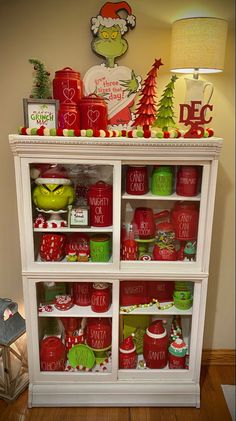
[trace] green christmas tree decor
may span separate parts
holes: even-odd
[[[44,99],[48,99],[52,98],[51,93],[51,83],[49,78],[50,74],[45,68],[44,64],[40,61],[36,59],[29,59],[29,63],[33,64],[34,66],[34,78],[32,90],[30,97],[31,98]]]
[[[166,87],[158,104],[158,108],[155,123],[154,121],[153,127],[157,127],[161,128],[163,132],[168,130],[171,126],[172,128],[176,126],[174,119],[173,102],[173,94],[175,81],[178,79],[176,75],[172,75],[170,82],[166,85]]]

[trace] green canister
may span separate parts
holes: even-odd
[[[153,195],[167,196],[172,194],[173,192],[173,171],[171,166],[158,166],[154,167],[151,179],[151,191]]]
[[[107,235],[103,235],[97,234],[99,235],[95,235],[90,238],[90,253],[91,261],[94,262],[105,262],[109,261],[111,252],[111,241],[109,236]]]

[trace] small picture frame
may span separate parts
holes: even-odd
[[[69,206],[68,219],[68,226],[71,227],[76,227],[81,228],[86,227],[90,227],[89,214],[89,206],[81,206],[77,205],[79,206]]]
[[[39,128],[43,126],[50,129],[53,128],[57,128],[58,121],[58,117],[59,101],[55,99],[41,99],[27,98],[23,98],[24,122],[24,126],[28,128]]]

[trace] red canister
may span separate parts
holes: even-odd
[[[66,359],[66,354],[65,347],[61,340],[55,336],[51,336],[42,340],[40,346],[40,366],[42,371],[64,371],[65,367]]]
[[[79,306],[87,306],[91,305],[91,300],[92,284],[89,282],[76,282],[74,283],[73,284],[73,292],[74,304],[78,305]]]
[[[166,330],[163,326],[162,320],[156,320],[147,328],[144,336],[143,345],[143,353],[144,359],[148,368],[159,369],[163,368],[167,365],[168,357],[168,338]]]
[[[185,343],[181,338],[178,338],[170,344],[169,349],[169,368],[172,369],[185,369],[186,367],[186,359],[187,347]]]
[[[148,191],[148,174],[147,167],[145,166],[131,166],[133,167],[128,167],[126,175],[126,192],[131,195],[142,195],[147,193]]]
[[[197,195],[198,181],[198,171],[197,167],[193,166],[180,166],[177,173],[176,192],[178,195],[185,196],[193,196]]]
[[[137,365],[137,358],[136,347],[133,341],[133,340],[132,336],[128,336],[128,337],[124,339],[120,346],[119,351],[119,368],[122,369],[135,369]]]
[[[90,186],[87,197],[88,197],[88,203],[90,207],[90,222],[91,226],[100,227],[106,227],[112,225],[112,185],[108,184],[103,181],[98,181],[98,182]]]
[[[83,97],[79,103],[79,109],[81,120],[81,129],[107,130],[108,118],[108,113],[107,106],[104,99],[94,94],[92,94],[86,97]]]
[[[198,207],[196,204],[189,202],[179,202],[175,204],[175,205],[172,211],[171,217],[172,223],[174,227],[176,239],[182,241],[192,241],[197,239],[198,226],[199,212]]]
[[[108,283],[96,282],[98,283],[93,283],[92,293],[91,298],[91,307],[92,311],[99,313],[106,312],[109,310],[111,303],[111,297],[110,288]]]
[[[80,79],[80,73],[71,69],[70,66],[62,69],[55,72],[55,77],[53,81],[53,97],[59,100],[61,104],[78,104],[82,96],[82,82]]]
[[[80,127],[80,118],[78,108],[76,104],[60,104],[59,110],[58,113],[58,127],[62,129],[79,129]]]
[[[111,319],[109,318],[89,318],[87,323],[86,342],[88,346],[94,349],[104,349],[110,347],[112,340],[112,330]]]

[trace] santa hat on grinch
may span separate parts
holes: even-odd
[[[119,26],[121,30],[121,35],[128,31],[129,27],[132,29],[135,27],[135,17],[132,13],[130,6],[126,2],[122,1],[123,2],[118,2],[114,3],[108,2],[104,4],[100,11],[100,13],[97,17],[93,17],[91,20],[92,23],[91,28],[92,32],[96,35],[98,31],[100,25],[109,28],[115,25]],[[127,13],[126,19],[119,16],[118,12],[124,9]]]
[[[35,181],[36,184],[52,184],[63,185],[67,185],[71,184],[71,180],[68,177],[66,170],[63,168],[54,167],[56,168],[51,168],[48,170],[44,172]]]

